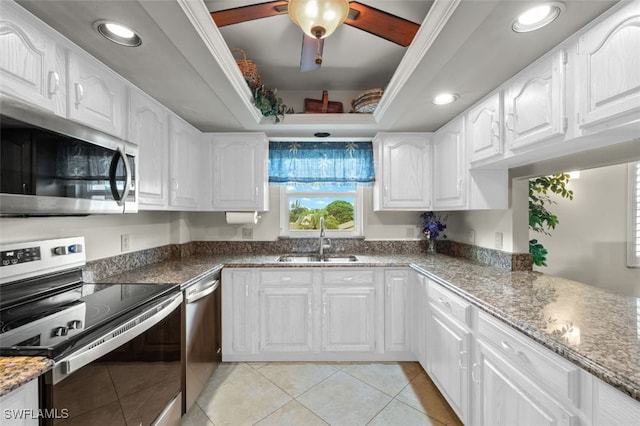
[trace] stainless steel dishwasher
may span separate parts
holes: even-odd
[[[191,407],[204,387],[210,377],[221,361],[221,315],[220,278],[220,269],[216,269],[183,286],[185,305],[185,371],[185,389],[184,393],[185,403],[185,412]]]

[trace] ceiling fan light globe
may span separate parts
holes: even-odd
[[[349,4],[348,0],[289,0],[288,13],[293,22],[301,28],[307,35],[317,38],[325,38],[332,34],[338,26],[344,22],[349,12]],[[318,27],[324,28],[324,32],[320,37],[313,31]]]

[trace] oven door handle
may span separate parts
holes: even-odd
[[[70,374],[106,354],[114,350],[123,344],[138,336],[158,323],[166,317],[183,302],[183,298],[182,293],[178,293],[159,306],[156,306],[141,313],[113,331],[98,338],[77,351],[72,355],[58,362],[54,368],[53,383],[56,384]]]

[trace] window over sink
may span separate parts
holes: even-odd
[[[371,142],[330,142],[326,141],[304,142],[293,141],[275,142],[269,143],[269,180],[271,184],[282,185],[280,196],[281,200],[281,235],[292,237],[315,237],[319,235],[320,219],[324,218],[325,236],[330,237],[353,237],[362,235],[362,186],[371,185],[374,180],[373,152]]]

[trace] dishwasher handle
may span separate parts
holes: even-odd
[[[190,304],[194,303],[203,298],[213,293],[219,286],[220,280],[218,279],[214,279],[201,286],[197,286],[200,288],[195,288],[191,292],[187,290],[185,297],[186,304]]]

